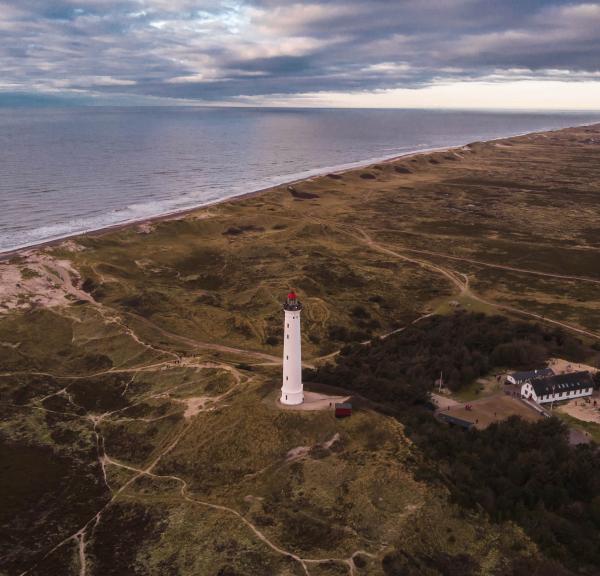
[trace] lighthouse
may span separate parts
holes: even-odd
[[[302,305],[296,294],[292,291],[288,295],[283,307],[284,311],[284,339],[283,362],[283,379],[280,400],[282,404],[291,405],[296,405],[300,404],[304,401],[302,378],[301,353],[301,331],[300,318],[302,309]]]

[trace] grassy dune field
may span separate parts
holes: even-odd
[[[316,177],[182,215],[75,238],[48,247],[24,251],[0,263],[0,463],[0,575],[118,575],[125,574],[198,575],[393,575],[399,551],[420,574],[526,574],[531,560],[540,558],[537,546],[513,522],[492,523],[484,513],[458,507],[444,486],[423,472],[430,466],[396,419],[366,408],[345,421],[336,421],[330,412],[282,412],[275,403],[282,343],[282,297],[293,287],[303,300],[303,353],[306,366],[315,366],[347,344],[398,330],[423,316],[462,308],[508,315],[558,326],[596,347],[600,344],[600,125],[518,137],[403,158],[352,171]]]

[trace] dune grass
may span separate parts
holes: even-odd
[[[450,313],[457,309],[496,314],[495,301],[596,331],[599,315],[595,284],[529,274],[527,270],[599,278],[597,206],[600,177],[600,147],[589,143],[598,126],[510,139],[510,147],[485,142],[452,151],[420,155],[332,176],[318,177],[256,195],[148,224],[143,230],[135,225],[75,239],[81,250],[72,251],[66,243],[49,249],[49,255],[70,260],[81,276],[80,285],[95,301],[45,310],[23,291],[32,308],[0,315],[0,449],[15,466],[4,476],[0,506],[11,526],[11,539],[0,551],[0,571],[74,575],[81,573],[77,544],[73,539],[45,558],[44,552],[75,532],[114,496],[114,502],[102,513],[95,530],[86,533],[87,574],[115,574],[116,566],[132,572],[166,574],[305,574],[302,566],[287,554],[334,560],[309,566],[311,575],[348,574],[348,560],[355,552],[357,576],[409,573],[445,574],[449,565],[462,567],[463,573],[510,573],[513,560],[538,555],[530,540],[512,523],[495,523],[452,504],[432,469],[395,420],[365,409],[340,422],[329,413],[282,412],[269,400],[279,385],[282,328],[281,301],[291,287],[303,301],[303,349],[305,362],[402,327],[429,312]],[[186,420],[184,402],[194,397],[223,398]],[[285,553],[266,545],[231,510],[238,512]],[[22,283],[32,280],[25,256],[8,264],[22,268]],[[484,263],[521,268],[521,272],[489,267]],[[302,457],[289,457],[290,451],[300,448]],[[461,290],[449,275],[466,284]]]

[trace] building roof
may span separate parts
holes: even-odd
[[[439,418],[449,424],[457,425],[467,429],[473,428],[474,423],[451,415],[446,413],[441,412],[438,415]]]
[[[538,397],[554,393],[561,394],[564,392],[576,391],[593,387],[593,379],[589,371],[581,371],[580,372],[566,373],[532,381],[531,385]]]
[[[335,403],[335,409],[352,409],[352,404],[350,403],[345,402],[343,403]]]
[[[529,371],[523,371],[515,372],[510,375],[516,382],[520,382],[553,376],[555,374],[551,368],[545,368]]]

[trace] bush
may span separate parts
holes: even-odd
[[[537,325],[511,321],[504,317],[458,312],[451,316],[435,316],[422,321],[372,347],[367,347],[357,344],[369,339],[371,322],[359,321],[366,327],[362,330],[349,332],[345,327],[332,326],[329,331],[329,339],[341,342],[354,343],[351,348],[344,347],[344,352],[338,360],[338,370],[351,373],[352,377],[347,386],[351,388],[354,382],[361,382],[361,376],[355,367],[359,360],[366,376],[373,374],[379,379],[386,380],[385,388],[398,387],[413,388],[421,391],[416,396],[420,403],[432,387],[434,381],[442,371],[447,386],[452,390],[459,390],[490,371],[494,366],[521,369],[540,368],[549,356],[562,356],[574,361],[585,357],[592,352],[577,339],[565,334],[561,330],[550,331]],[[318,381],[325,383],[334,378],[324,366],[317,376]],[[363,315],[368,312],[358,305],[352,310],[353,314]]]
[[[354,318],[365,319],[371,318],[370,317],[370,313],[362,306],[356,306],[352,309],[351,313]]]
[[[331,326],[328,333],[330,339],[343,342],[347,342],[350,340],[350,336],[349,332],[347,328],[342,326]]]

